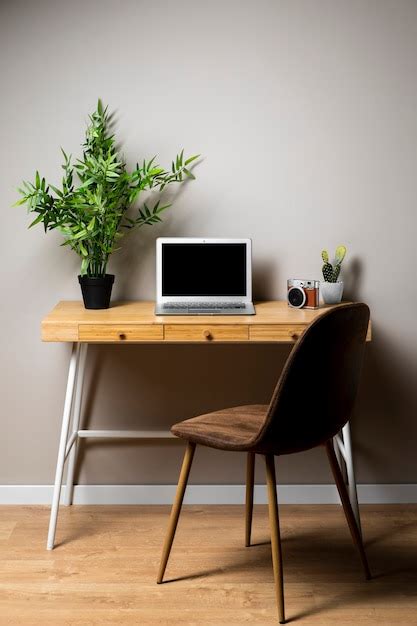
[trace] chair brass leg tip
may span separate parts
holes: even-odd
[[[162,578],[158,578],[156,582],[158,583],[156,584],[161,584],[163,583],[163,579]]]

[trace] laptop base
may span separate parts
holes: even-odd
[[[211,308],[205,307],[201,308],[193,307],[189,307],[185,304],[181,308],[177,306],[171,306],[168,304],[157,303],[155,307],[155,314],[160,315],[214,315],[254,315],[256,313],[253,303],[248,303],[243,306],[235,307],[232,305],[229,307],[215,307]]]

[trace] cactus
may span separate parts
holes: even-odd
[[[340,266],[346,254],[346,247],[342,245],[336,248],[335,259],[335,264]]]
[[[329,262],[329,256],[327,251],[323,250],[321,254],[324,263],[322,269],[323,276],[325,281],[328,282],[333,282],[333,268],[331,264]]]
[[[333,283],[337,282],[340,273],[341,265],[345,257],[346,253],[346,247],[341,245],[337,247],[335,255],[335,260],[332,265],[329,261],[329,256],[327,251],[323,250],[321,254],[323,262],[322,270],[324,281]]]

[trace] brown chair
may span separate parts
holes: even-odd
[[[284,623],[283,573],[277,499],[274,456],[304,451],[320,445],[325,446],[334,478],[353,540],[359,552],[366,578],[371,577],[360,533],[351,506],[344,481],[334,451],[332,439],[350,418],[356,395],[362,366],[369,315],[368,305],[358,303],[344,305],[326,311],[307,328],[291,353],[276,386],[269,405],[253,405],[230,408],[189,419],[172,426],[173,434],[187,441],[187,445],[163,550],[157,582],[162,583],[177,525],[195,449],[197,444],[229,451],[247,452],[246,514],[246,546],[250,545],[252,519],[255,453],[265,456],[267,480],[273,568],[280,623]]]

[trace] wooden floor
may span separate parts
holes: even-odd
[[[155,580],[169,508],[160,506],[75,506],[61,509],[57,535],[58,545],[52,553],[45,550],[49,510],[45,507],[4,507],[0,508],[0,624],[81,625],[133,624],[138,625],[268,625],[277,623],[270,553],[267,510],[264,506],[255,507],[253,538],[256,545],[244,548],[244,513],[242,506],[200,506],[184,507],[166,576],[168,583],[157,586]],[[373,580],[366,583],[339,506],[288,506],[280,506],[283,545],[286,609],[288,621],[302,625],[390,625],[417,625],[417,505],[362,506],[362,524]]]

